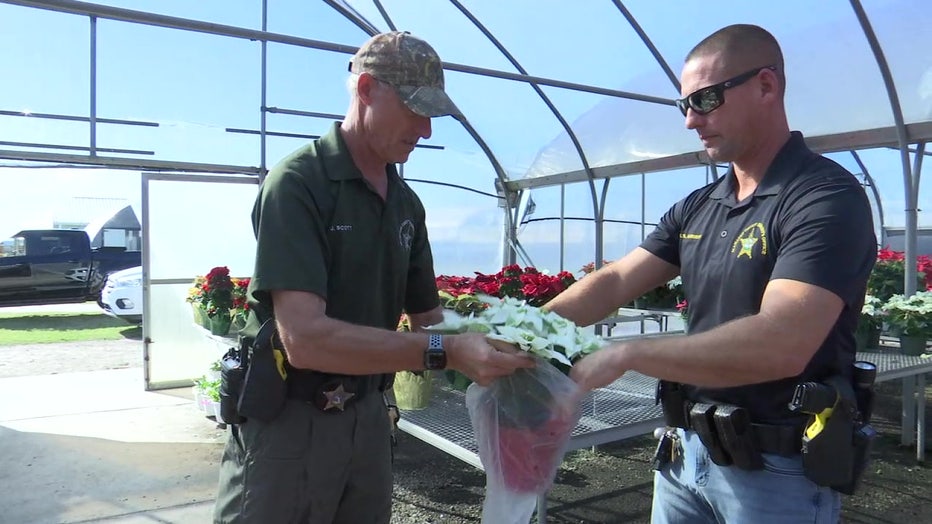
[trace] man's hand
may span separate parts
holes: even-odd
[[[624,345],[611,345],[587,355],[573,365],[570,371],[570,378],[576,382],[584,392],[606,386],[618,379],[627,371],[619,362],[620,356],[624,350]]]
[[[525,352],[518,350],[509,344],[487,339],[481,333],[466,333],[446,337],[450,344],[447,350],[448,358],[448,367],[460,371],[481,386],[486,386],[497,378],[509,375],[519,368],[529,368],[534,366],[534,359]]]

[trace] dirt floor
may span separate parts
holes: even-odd
[[[569,454],[560,469],[550,496],[547,523],[592,523],[649,522],[652,475],[648,461],[655,445],[654,438],[645,437]],[[874,458],[858,495],[844,498],[843,523],[899,523],[932,522],[932,468],[916,463],[914,447],[900,448],[899,420],[900,414],[899,383],[881,384],[875,423],[882,435],[875,447]],[[400,434],[395,456],[395,499],[393,524],[455,523],[479,523],[485,479],[482,472],[408,435]],[[135,367],[141,366],[141,342],[129,339],[125,341],[21,346],[0,346],[0,377]],[[932,401],[927,403],[927,418],[932,422]],[[931,386],[925,393],[932,398]],[[222,447],[217,444],[218,457]]]

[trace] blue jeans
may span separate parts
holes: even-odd
[[[735,467],[721,467],[713,463],[696,432],[679,430],[683,449],[681,457],[655,474],[652,513],[652,524],[720,523],[736,524],[751,523],[792,523],[833,524],[839,522],[841,506],[840,495],[830,488],[818,486],[803,475],[801,456],[787,457],[771,454],[763,454],[765,466],[762,470],[748,471]]]

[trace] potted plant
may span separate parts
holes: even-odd
[[[221,374],[221,363],[220,359],[213,361],[207,371],[206,378],[211,382],[220,380]]]
[[[189,290],[187,301],[195,308],[195,319],[203,327],[215,335],[224,336],[229,332],[232,321],[232,317],[234,285],[226,266],[219,266],[211,269],[207,276],[199,276],[195,278],[193,286]]]
[[[904,294],[905,272],[905,257],[903,252],[899,252],[886,247],[878,251],[876,262],[868,280],[867,292],[878,299],[883,303],[889,300],[894,294]],[[923,290],[932,288],[932,259],[928,256],[918,256],[917,261],[917,290]]]
[[[452,314],[444,315],[444,323],[431,327],[435,332],[450,333],[477,332],[494,339],[510,343],[531,354],[537,359],[537,365],[529,369],[521,369],[486,386],[471,385],[465,396],[482,463],[488,476],[486,502],[492,497],[509,497],[508,493],[541,494],[548,490],[563,455],[564,447],[580,416],[579,407],[565,401],[579,394],[574,382],[566,377],[574,361],[602,347],[603,341],[553,312],[530,305],[524,300],[507,297],[500,299],[486,296],[480,298],[489,306],[477,314],[466,316]]]
[[[245,278],[231,278],[233,286],[232,291],[232,298],[231,319],[232,317],[231,330],[238,332],[245,327],[249,310],[248,297],[247,299],[248,287],[251,279],[247,277]]]
[[[922,291],[908,297],[900,294],[893,295],[882,307],[884,317],[891,330],[899,336],[901,351],[906,354],[917,355],[924,352],[927,341],[932,335],[932,291]]]
[[[186,301],[191,304],[193,314],[193,318],[196,325],[209,329],[209,320],[207,314],[207,296],[203,288],[203,286],[206,281],[205,276],[197,276],[194,281],[192,287],[188,289],[188,294]]]
[[[867,294],[860,314],[855,334],[856,348],[857,351],[862,351],[879,347],[879,339],[883,324],[882,300],[872,295]]]
[[[214,416],[213,400],[219,401],[219,396],[220,378],[212,379],[207,376],[203,376],[195,381],[195,399],[196,405],[199,410],[204,411],[207,416]]]
[[[521,268],[517,263],[503,267],[499,272],[492,274],[475,273],[476,277],[467,277],[440,275],[436,279],[441,306],[463,316],[477,315],[489,306],[478,297],[484,295],[497,298],[512,298],[525,301],[528,305],[538,307],[545,304],[576,282],[576,278],[569,272],[563,270],[556,275],[550,275],[533,267]],[[446,370],[445,376],[454,389],[464,391],[472,383],[469,378],[455,370]]]

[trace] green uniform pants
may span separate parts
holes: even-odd
[[[329,524],[390,524],[392,485],[390,429],[386,408],[380,393],[371,393],[363,399],[348,406],[344,412],[326,413],[303,401],[289,399],[282,413],[271,423],[249,420],[231,432],[221,461],[219,486],[213,521],[218,524],[274,523]]]

